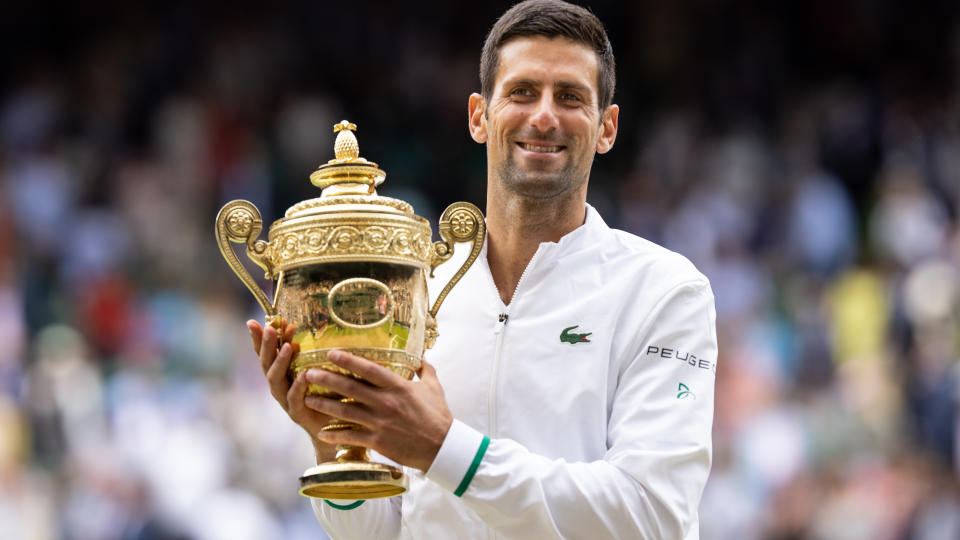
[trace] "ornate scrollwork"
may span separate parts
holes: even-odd
[[[412,253],[412,245],[411,236],[408,231],[401,230],[396,232],[393,239],[393,248],[399,255],[408,255]]]
[[[370,226],[364,232],[363,237],[365,245],[370,249],[377,251],[383,251],[389,247],[390,239],[390,233],[386,228],[377,226]]]
[[[429,314],[435,317],[444,299],[451,289],[462,277],[480,254],[485,238],[485,224],[482,213],[475,205],[465,202],[460,202],[449,205],[440,218],[439,233],[443,240],[433,243],[430,262],[430,274],[433,278],[433,270],[452,256],[455,242],[472,242],[472,249],[466,260],[443,289],[430,309]]]
[[[327,248],[328,242],[328,229],[324,228],[317,228],[304,235],[305,243],[304,247],[307,252],[314,253],[318,253],[322,252]]]
[[[358,228],[351,226],[341,226],[334,229],[328,241],[329,249],[334,252],[350,252],[356,246],[361,245],[363,234]]]
[[[257,220],[250,210],[244,207],[235,207],[226,215],[226,230],[231,239],[235,241],[238,240],[245,241],[251,232],[253,228],[254,221]]]
[[[426,349],[431,349],[439,336],[436,319],[432,314],[428,313],[425,326],[424,347]]]
[[[239,260],[229,244],[232,242],[245,244],[248,257],[254,262],[266,270],[268,279],[272,274],[272,266],[268,257],[266,243],[256,239],[262,228],[262,221],[259,212],[252,203],[242,200],[228,202],[220,211],[215,221],[216,236],[219,248],[227,263],[258,301],[268,316],[272,316],[275,312],[267,296]]]
[[[470,210],[462,208],[453,212],[449,217],[451,234],[456,241],[467,241],[475,234],[477,225],[477,219]]]
[[[313,257],[353,255],[378,255],[413,259],[425,265],[430,258],[430,240],[428,235],[414,227],[396,224],[390,225],[369,225],[355,224],[332,227],[309,227],[282,233],[273,239],[271,251],[275,254],[274,264],[278,267],[282,268],[305,257]]]

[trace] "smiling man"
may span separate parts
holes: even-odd
[[[468,98],[469,130],[474,140],[487,146],[487,241],[481,256],[447,298],[437,318],[441,334],[416,380],[410,382],[364,359],[340,352],[328,355],[332,362],[363,377],[369,384],[323,370],[312,370],[289,384],[285,375],[294,351],[272,328],[248,323],[273,395],[313,440],[319,463],[331,459],[336,443],[367,446],[407,468],[411,486],[401,497],[364,501],[312,501],[319,521],[333,538],[522,538],[613,538],[690,539],[699,537],[698,505],[710,468],[714,372],[681,359],[679,351],[715,366],[717,353],[713,297],[708,281],[686,259],[638,237],[609,228],[585,199],[594,155],[611,150],[618,131],[619,107],[613,104],[614,58],[603,25],[589,11],[557,0],[531,0],[514,6],[496,22],[484,44],[481,62],[481,93]],[[311,381],[357,400],[350,403],[304,395]],[[331,416],[359,423],[363,430],[319,432]]]

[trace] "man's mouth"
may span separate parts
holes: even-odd
[[[524,149],[528,151],[542,153],[555,153],[559,152],[565,148],[564,146],[556,145],[542,145],[526,143],[522,142],[518,142],[517,145]]]

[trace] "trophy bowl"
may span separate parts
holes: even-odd
[[[252,203],[238,199],[225,204],[216,217],[216,238],[223,257],[265,310],[266,323],[279,328],[284,322],[296,326],[291,342],[299,345],[288,374],[291,379],[307,369],[320,368],[359,377],[334,365],[326,358],[329,350],[344,350],[387,368],[409,380],[420,368],[422,355],[438,336],[435,317],[444,298],[479,255],[485,235],[484,217],[476,206],[461,201],[446,208],[439,223],[440,241],[433,242],[430,222],[416,215],[408,202],[377,195],[375,188],[385,179],[385,171],[360,156],[354,125],[345,120],[335,125],[335,157],[310,175],[311,182],[322,189],[320,197],[299,202],[270,226],[267,241],[257,239],[263,227],[260,213]],[[301,495],[330,499],[368,499],[394,496],[406,491],[407,480],[400,468],[370,460],[366,447],[340,445],[335,460],[309,468],[300,478]],[[452,256],[455,243],[472,242],[470,254],[430,307],[426,277]],[[265,278],[274,281],[273,300],[269,299],[235,254],[230,242],[245,244],[247,256],[265,271]],[[325,387],[310,384],[307,394],[346,400]],[[363,429],[355,423],[333,419],[322,430]]]

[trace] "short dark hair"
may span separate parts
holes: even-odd
[[[491,97],[500,60],[500,50],[507,41],[520,37],[542,36],[550,38],[564,37],[587,46],[597,53],[598,61],[598,107],[602,111],[612,104],[615,85],[615,61],[611,45],[603,25],[593,13],[582,7],[559,0],[527,0],[513,6],[498,19],[487,36],[482,49],[480,68],[481,94],[489,101]]]

